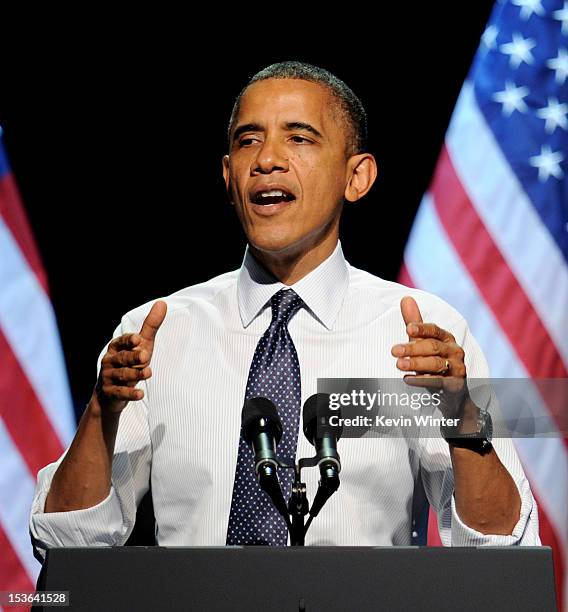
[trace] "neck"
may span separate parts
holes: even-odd
[[[249,244],[250,250],[257,260],[281,282],[286,285],[292,285],[308,274],[329,257],[337,245],[338,237],[336,234],[325,238],[308,249],[292,248],[277,252],[262,251]]]

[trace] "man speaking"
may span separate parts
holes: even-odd
[[[48,546],[123,545],[132,531],[138,504],[151,485],[158,545],[170,546],[242,544],[287,545],[286,524],[256,482],[252,453],[241,434],[241,411],[244,399],[261,396],[275,403],[284,429],[277,453],[286,463],[311,454],[309,442],[299,432],[301,404],[317,391],[317,378],[398,378],[428,375],[430,380],[488,378],[487,363],[461,315],[437,297],[380,279],[346,263],[339,240],[339,224],[343,206],[360,199],[370,190],[378,173],[374,157],[366,151],[366,114],[360,101],[344,83],[324,70],[297,61],[271,65],[252,78],[237,99],[229,123],[229,154],[222,159],[227,192],[249,241],[242,267],[127,313],[100,358],[97,384],[70,447],[59,461],[40,470],[29,526],[36,551],[41,556]],[[438,437],[418,439],[412,447],[402,438],[341,438],[341,487],[311,525],[306,545],[410,545],[413,493],[419,479],[438,518],[442,542],[455,546],[539,544],[537,508],[510,439],[497,439],[481,446]],[[291,492],[291,470],[278,470],[286,500]],[[304,473],[308,491],[317,490],[317,469]],[[214,236],[204,236],[203,249],[218,248]]]

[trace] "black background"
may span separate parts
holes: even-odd
[[[345,80],[365,104],[369,118],[370,148],[379,162],[380,176],[368,197],[345,210],[342,232],[343,249],[349,262],[385,278],[396,279],[412,219],[430,179],[451,113],[492,8],[491,0],[464,3],[408,3],[381,10],[371,20],[362,7],[344,5],[333,28],[317,17],[286,11],[278,17],[262,16],[259,6],[240,24],[221,13],[211,25],[183,20],[147,14],[143,28],[128,20],[115,24],[110,15],[88,33],[77,26],[31,41],[21,38],[5,67],[0,105],[4,141],[49,278],[51,296],[59,324],[76,409],[81,413],[95,383],[96,359],[124,312],[143,303],[240,266],[245,242],[232,207],[227,203],[221,173],[221,157],[226,151],[226,126],[234,98],[251,75],[271,63],[295,58],[320,65]]]

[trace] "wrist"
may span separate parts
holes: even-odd
[[[455,433],[460,434],[478,433],[481,424],[480,421],[480,410],[469,397],[464,404],[462,413],[459,419],[459,423],[456,429]]]
[[[108,422],[118,421],[120,417],[120,412],[112,411],[105,407],[104,402],[101,402],[95,389],[87,407],[88,416],[96,418]]]

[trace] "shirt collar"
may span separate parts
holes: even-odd
[[[292,288],[302,299],[313,316],[328,329],[331,329],[344,299],[349,281],[349,272],[339,240],[333,253],[312,271],[293,285],[287,286],[280,282],[255,259],[247,246],[242,266],[239,271],[237,286],[238,305],[242,324],[246,328],[267,305],[272,296],[282,288]]]

